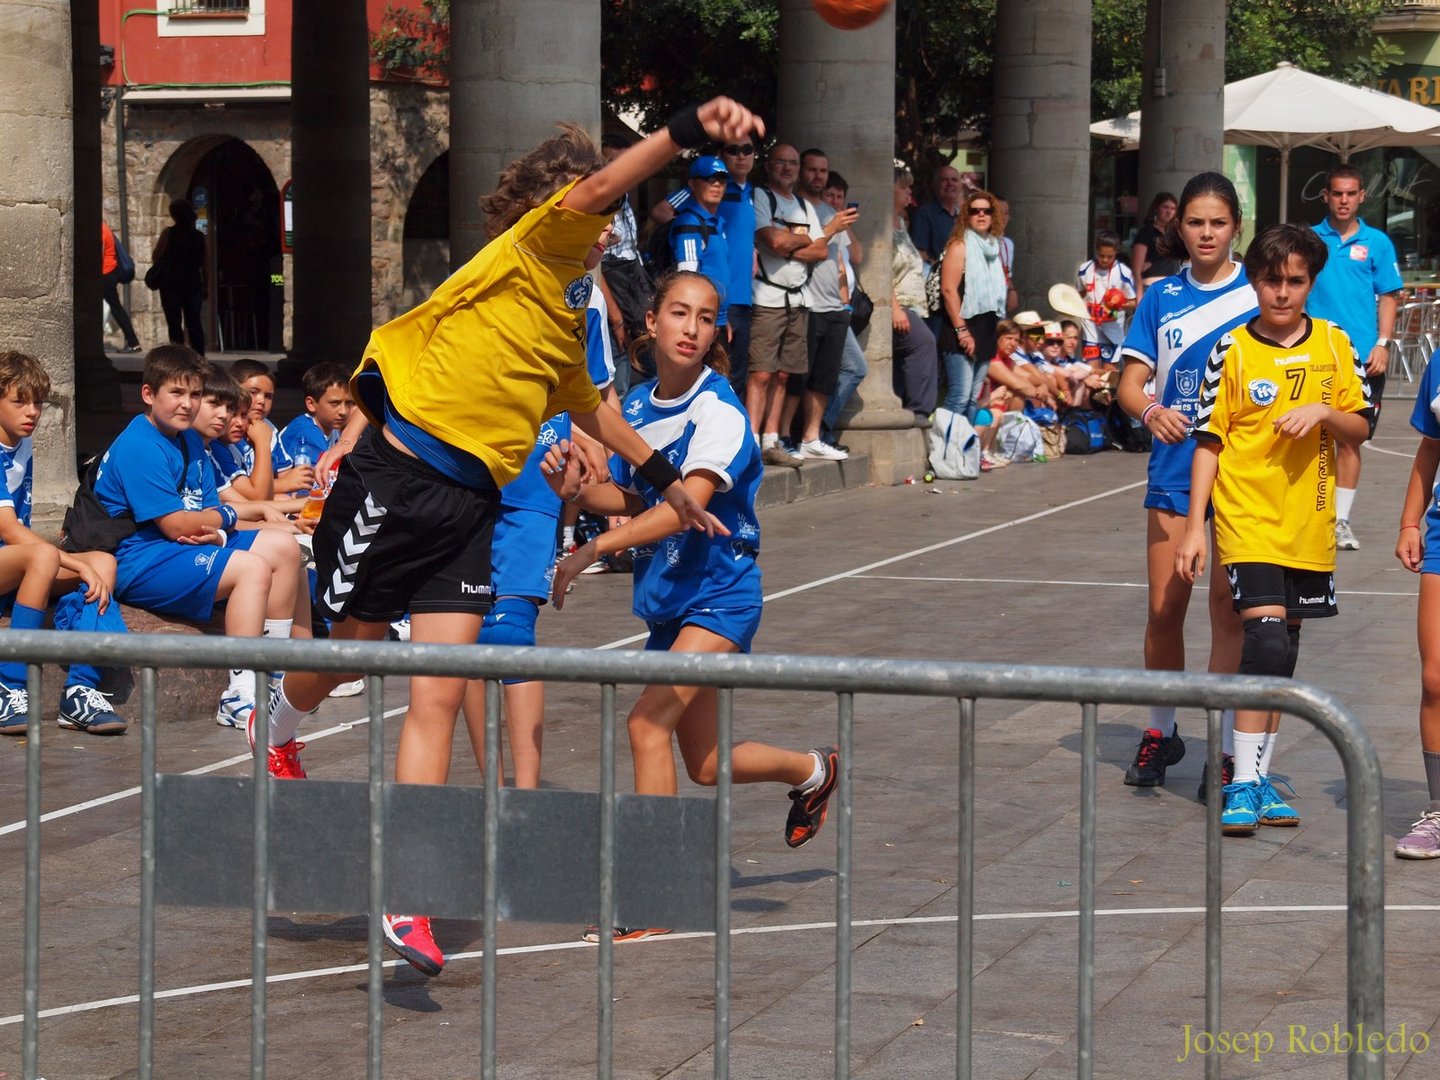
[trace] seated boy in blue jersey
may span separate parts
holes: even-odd
[[[19,351],[0,352],[0,466],[5,476],[0,492],[0,603],[10,611],[12,630],[41,629],[49,600],[57,597],[55,628],[124,633],[125,626],[111,594],[115,578],[115,560],[104,552],[69,553],[52,546],[31,530],[33,431],[51,387],[49,376],[36,359]],[[106,735],[124,733],[126,725],[99,690],[100,671],[92,665],[71,664],[61,698],[58,724],[65,728]],[[25,662],[0,662],[0,734],[25,735],[28,712]]]
[[[235,480],[245,472],[230,450],[243,438],[249,418],[241,412],[249,409],[249,397],[224,370],[212,366],[205,378],[200,406],[191,425],[194,432],[199,435],[205,448],[216,490],[221,502],[234,504],[259,503],[265,508],[263,520],[277,523],[285,522],[302,511],[306,500],[301,497],[266,500],[251,500],[236,488]],[[302,531],[304,526],[297,522]]]
[[[307,370],[302,379],[306,412],[292,420],[280,433],[280,447],[292,463],[306,462],[312,465],[332,446],[347,421],[353,404],[349,384],[349,371],[336,363],[320,363]]]
[[[272,498],[277,494],[292,494],[309,491],[314,485],[313,461],[301,464],[292,461],[281,444],[279,431],[269,419],[273,407],[276,388],[274,377],[267,366],[256,360],[245,358],[230,365],[230,373],[237,383],[251,395],[251,417],[268,431],[268,445],[263,438],[250,439],[239,445],[249,479],[248,485],[236,479],[238,492],[248,498],[262,500]]]
[[[309,592],[300,587],[300,557],[292,523],[264,523],[265,507],[257,503],[223,504],[219,499],[204,444],[192,427],[210,365],[186,346],[168,345],[153,349],[146,359],[141,391],[145,414],[135,417],[102,457],[95,484],[95,493],[111,517],[130,513],[138,527],[117,546],[116,597],[136,607],[195,620],[209,620],[217,600],[226,600],[225,629],[230,636],[281,638],[310,637]],[[254,672],[232,669],[215,718],[221,726],[242,727],[255,702]]]

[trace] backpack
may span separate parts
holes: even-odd
[[[94,551],[114,553],[122,541],[136,531],[136,521],[128,511],[112,517],[98,498],[94,489],[99,461],[98,457],[92,456],[87,462],[71,506],[65,511],[59,547],[64,551],[71,553]]]
[[[941,271],[945,253],[942,249],[941,254],[932,265],[925,281],[925,297],[928,315],[942,315],[944,311],[943,297],[941,290]],[[964,286],[964,277],[963,272],[957,290],[958,294],[963,298]]]
[[[1111,444],[1118,449],[1129,452],[1147,453],[1151,450],[1153,438],[1150,431],[1124,411],[1117,400],[1113,400],[1107,411],[1106,418]]]
[[[654,229],[647,243],[646,258],[652,273],[656,277],[675,266],[673,237],[695,234],[701,237],[702,250],[707,247],[716,230],[707,223],[688,213],[682,208],[670,222]]]
[[[117,283],[127,284],[135,281],[136,271],[134,260],[122,243],[117,235],[112,238],[117,266]]]
[[[928,460],[935,476],[940,479],[959,480],[977,479],[980,474],[980,450],[979,437],[966,417],[939,406],[933,414],[928,432],[929,450]]]
[[[1011,412],[1004,415],[998,434],[998,444],[1002,453],[1012,461],[1026,462],[1038,459],[1045,460],[1044,442],[1040,426],[1033,420],[1019,412]]]
[[[1106,418],[1099,413],[1089,410],[1073,410],[1067,414],[1064,422],[1065,440],[1065,452],[1069,454],[1087,454],[1096,453],[1106,449],[1109,441],[1109,434]]]

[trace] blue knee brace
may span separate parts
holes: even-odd
[[[1285,619],[1273,615],[1243,620],[1244,635],[1239,673],[1284,677],[1294,670],[1290,658],[1290,636]],[[1298,632],[1295,644],[1298,651]]]
[[[520,647],[536,645],[536,624],[538,616],[538,605],[533,601],[524,597],[507,596],[497,599],[484,619],[479,637],[479,644]],[[506,685],[527,681],[522,679],[504,679]]]

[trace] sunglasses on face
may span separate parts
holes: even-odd
[[[704,183],[725,183],[728,177],[724,174],[715,174],[702,178]]]
[[[1044,340],[1044,344],[1049,345],[1054,344],[1063,346],[1065,340],[1061,337],[1046,337]]]
[[[728,144],[723,147],[723,152],[727,154],[741,156],[747,156],[753,154],[755,151],[753,144],[747,143],[742,145],[732,144]]]
[[[988,207],[970,207],[967,212],[970,216],[989,215],[993,214],[993,208]]]

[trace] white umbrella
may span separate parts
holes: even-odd
[[[1281,150],[1281,222],[1285,221],[1290,151],[1296,146],[1314,146],[1329,150],[1345,161],[1355,152],[1383,146],[1413,146],[1440,143],[1440,113],[1374,89],[1353,86],[1305,71],[1284,61],[1272,71],[1228,84],[1224,89],[1224,133],[1226,143],[1269,146]],[[1104,138],[1139,142],[1138,112],[1125,117],[1091,124],[1091,133]]]
[[[1440,113],[1375,89],[1350,85],[1304,71],[1285,61],[1272,71],[1226,85],[1224,93],[1225,142],[1233,144],[1270,146],[1281,151],[1280,220],[1285,221],[1290,149],[1299,146],[1316,146],[1333,152],[1346,162],[1354,152],[1385,146],[1410,146],[1436,142],[1440,132]]]

